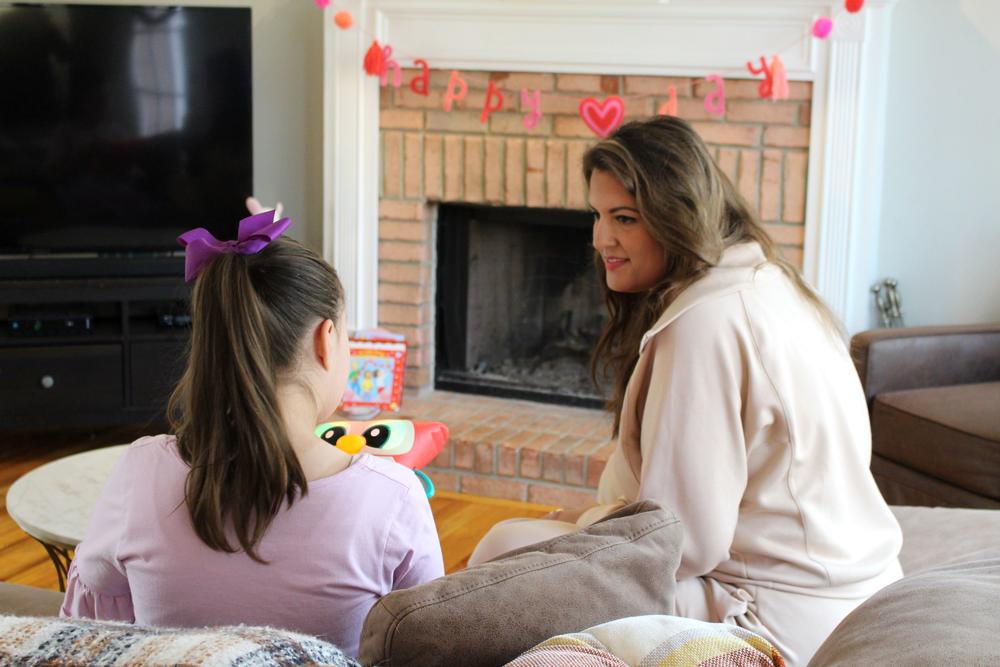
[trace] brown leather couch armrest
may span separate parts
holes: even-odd
[[[875,329],[856,334],[851,341],[851,354],[860,376],[870,408],[875,396],[882,392],[960,384],[1000,381],[1000,323],[978,325],[915,327],[892,329]]]

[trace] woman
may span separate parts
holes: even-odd
[[[605,285],[610,320],[596,349],[594,369],[611,371],[617,447],[602,476],[597,494],[602,506],[582,512],[559,512],[543,523],[514,522],[496,526],[474,553],[473,563],[516,546],[592,523],[623,503],[648,498],[675,512],[686,528],[677,589],[677,615],[709,621],[734,623],[769,638],[792,664],[804,664],[841,619],[873,593],[899,577],[900,529],[868,472],[871,446],[866,402],[835,318],[778,251],[690,125],[673,117],[626,124],[584,155],[584,169],[595,219],[593,241]]]

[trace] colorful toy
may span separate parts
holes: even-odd
[[[363,408],[373,408],[376,415],[378,410],[397,411],[401,405],[405,375],[407,346],[403,336],[379,329],[356,331],[350,337],[350,366],[347,385],[340,408],[343,412]]]
[[[351,455],[367,452],[373,455],[391,457],[398,463],[412,469],[421,481],[428,498],[434,497],[435,488],[428,476],[420,470],[431,462],[441,452],[449,437],[448,427],[441,422],[415,422],[407,420],[389,419],[365,422],[337,421],[320,424],[314,431],[316,436]]]

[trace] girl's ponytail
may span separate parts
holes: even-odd
[[[256,255],[223,254],[214,259],[199,275],[192,294],[193,327],[187,367],[170,400],[168,411],[181,458],[191,466],[184,494],[195,532],[206,545],[220,551],[235,553],[231,538],[253,559],[263,563],[255,549],[274,517],[286,502],[290,506],[300,494],[307,493],[307,481],[287,435],[277,399],[277,385],[297,363],[301,340],[311,324],[324,319],[338,320],[343,300],[342,286],[332,268],[293,240],[279,239]]]

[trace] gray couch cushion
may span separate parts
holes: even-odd
[[[57,616],[65,594],[56,591],[8,583],[0,581],[0,614],[23,616]]]
[[[975,560],[1000,559],[1000,511],[958,508],[892,507],[893,512],[900,524],[903,534],[903,544],[899,559],[905,576],[909,576],[936,567]]]
[[[856,667],[860,665],[999,665],[1000,659],[1000,557],[936,568],[909,576],[880,591],[848,616],[822,645],[809,663],[809,667]]]
[[[678,518],[649,501],[632,504],[583,530],[513,551],[499,558],[410,589],[393,592],[381,599],[368,614],[361,634],[360,657],[364,664],[432,667],[436,665],[501,665],[547,638],[630,616],[674,613],[675,574],[679,564],[682,530]]]
[[[1000,500],[1000,382],[991,382],[919,389],[882,393],[875,398],[872,415],[873,449],[875,454],[907,467],[989,498]]]
[[[1000,509],[1000,500],[994,500],[940,480],[873,454],[871,461],[871,472],[883,497],[890,506],[950,507],[986,509]]]

